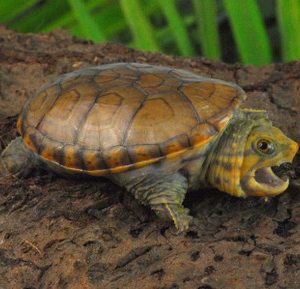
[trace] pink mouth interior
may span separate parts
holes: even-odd
[[[276,187],[280,185],[285,181],[287,180],[287,177],[285,176],[282,177],[283,179],[280,178],[273,173],[267,168],[260,168],[262,169],[257,169],[255,172],[255,180],[259,183],[267,184],[268,185],[274,187]]]

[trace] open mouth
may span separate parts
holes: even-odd
[[[285,175],[281,175],[279,176],[275,174],[271,167],[266,167],[264,168],[256,169],[254,179],[255,177],[256,182],[260,184],[271,188],[275,188],[280,187],[286,184],[287,183],[288,185],[289,180],[287,176]]]
[[[280,176],[277,176],[278,168],[266,167],[262,167],[264,168],[259,168],[254,171],[246,176],[244,178],[241,183],[242,188],[247,195],[257,196],[261,196],[265,197],[278,195],[286,190],[289,184],[289,179],[287,175],[282,172],[282,169],[280,169]],[[276,171],[276,174],[273,172]]]

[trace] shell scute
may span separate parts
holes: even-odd
[[[161,146],[161,150],[163,153],[163,155],[170,155],[174,153],[178,152],[187,148],[191,146],[189,137],[185,134],[183,134],[178,136],[177,136],[167,141],[160,145]]]
[[[44,116],[37,127],[38,130],[45,135],[60,142],[71,144],[75,144],[78,137],[78,133],[83,123],[96,99],[97,93],[96,87],[88,84],[79,84],[76,88],[67,91],[63,91],[54,104]]]
[[[94,171],[104,170],[108,169],[101,152],[98,150],[84,150],[83,153],[83,159],[85,163],[85,167],[89,169],[87,170]]]
[[[112,70],[108,70],[110,71],[100,71],[98,75],[95,75],[94,80],[96,84],[100,87],[103,85],[106,85],[112,82],[113,81],[117,81],[120,76],[120,74]]]
[[[61,91],[59,85],[54,85],[47,88],[36,93],[35,97],[33,97],[31,102],[26,104],[23,109],[23,112],[20,117],[22,123],[21,130],[29,125],[36,127],[38,126],[48,112],[51,107],[53,106]]]
[[[145,144],[146,145],[140,144],[142,145],[137,145],[129,146],[128,148],[128,152],[132,161],[132,163],[140,163],[144,162],[148,160],[152,160],[160,158],[163,156],[161,151],[159,145],[154,144],[154,145],[149,144],[151,145]]]
[[[202,123],[200,124],[195,126],[192,130],[190,136],[190,141],[192,145],[196,147],[208,142],[213,136],[217,134],[218,130],[217,132],[216,128],[208,123]]]
[[[122,146],[118,146],[105,150],[103,153],[103,157],[108,168],[113,168],[125,166],[131,164],[131,162],[126,148]]]
[[[80,147],[72,145],[65,145],[61,150],[62,153],[63,151],[63,160],[61,161],[64,167],[77,169],[78,171],[81,170],[87,170],[88,166],[86,166],[86,163],[84,157],[84,149],[83,151]]]
[[[160,75],[150,74],[145,74],[141,75],[139,79],[138,79],[136,83],[142,88],[144,89],[148,88],[152,88],[160,86],[164,81],[164,79],[160,77],[158,76]]]

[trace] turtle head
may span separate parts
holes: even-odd
[[[208,173],[209,183],[213,186],[232,195],[241,197],[250,196],[255,196],[268,197],[280,194],[286,190],[290,182],[287,177],[280,178],[273,172],[272,167],[281,165],[282,163],[291,162],[298,150],[298,144],[284,135],[280,129],[274,127],[264,111],[259,111],[246,109],[237,112],[220,138],[217,142],[216,147],[212,152],[213,158]]]
[[[253,127],[248,137],[244,147],[244,155],[240,173],[241,187],[246,195],[257,196],[265,196],[265,197],[278,195],[286,190],[289,184],[289,180],[285,175],[283,179],[279,177],[273,172],[272,167],[281,165],[282,163],[291,162],[298,150],[298,144],[285,136],[281,130],[271,125],[269,121],[265,120],[260,122],[260,125]]]

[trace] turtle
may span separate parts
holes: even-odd
[[[29,175],[33,168],[41,166],[60,174],[83,175],[106,178],[129,191],[140,203],[150,207],[160,218],[173,221],[178,231],[187,231],[192,217],[182,203],[188,190],[196,190],[211,187],[236,197],[256,196],[266,198],[278,195],[285,191],[289,184],[288,178],[280,178],[273,172],[272,167],[292,161],[298,149],[298,144],[289,138],[278,128],[273,126],[267,115],[266,111],[240,107],[246,97],[244,90],[237,84],[196,74],[190,71],[168,67],[137,63],[114,63],[84,68],[62,75],[39,89],[28,99],[18,118],[17,127],[20,136],[13,140],[2,152],[0,166],[1,174],[20,177]]]

